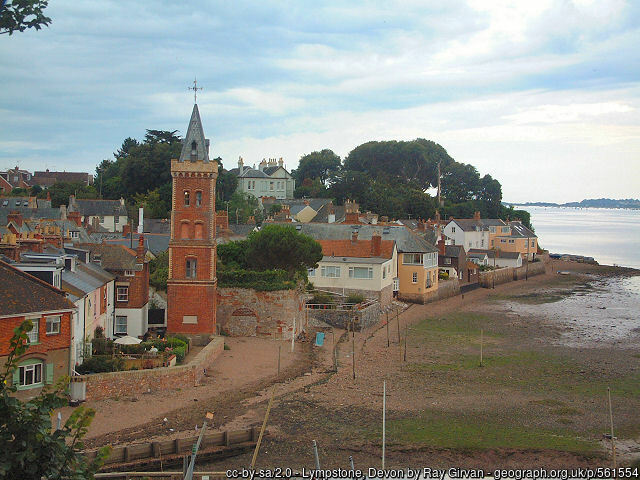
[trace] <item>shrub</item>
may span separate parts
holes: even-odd
[[[446,280],[450,279],[449,278],[449,273],[445,271],[440,271],[439,274],[439,279]]]
[[[249,288],[261,291],[287,290],[296,288],[296,282],[290,279],[289,273],[284,270],[271,270],[257,271],[242,269],[222,269],[217,271],[219,286],[224,287]]]
[[[172,349],[172,351],[176,356],[177,363],[181,363],[183,362],[186,355],[186,346],[180,346]]]
[[[361,294],[351,294],[346,298],[345,303],[353,304],[357,304],[363,302],[365,297]]]
[[[103,337],[92,338],[92,349],[93,355],[109,355],[113,352],[114,346],[114,341]]]
[[[331,295],[326,293],[320,292],[315,292],[313,297],[312,298],[308,303],[315,304],[330,304],[334,303],[334,297]]]
[[[84,361],[82,365],[76,367],[76,371],[80,374],[95,373],[119,371],[124,368],[124,362],[122,358],[103,355],[98,355],[89,358]]]

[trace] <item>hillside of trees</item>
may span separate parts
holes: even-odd
[[[438,200],[434,197],[438,182],[438,163],[441,171],[441,195],[442,205],[439,210],[442,217],[470,218],[478,210],[483,218],[521,219],[525,225],[530,226],[530,215],[526,212],[502,205],[502,191],[500,182],[488,174],[481,177],[473,165],[456,162],[441,145],[427,139],[418,139],[411,141],[374,141],[365,143],[353,149],[343,161],[331,150],[316,151],[302,157],[297,169],[292,172],[298,186],[295,192],[296,197],[323,197],[334,198],[340,205],[348,198],[357,201],[364,212],[368,210],[394,218],[434,218]]]
[[[481,177],[475,166],[455,161],[442,146],[430,140],[419,138],[411,141],[373,141],[357,146],[343,160],[330,149],[312,152],[301,157],[298,168],[291,172],[296,180],[295,198],[320,197],[332,198],[339,206],[347,199],[357,200],[362,211],[370,211],[393,218],[434,218],[437,206],[438,164],[441,172],[441,205],[439,209],[441,217],[469,218],[478,210],[483,218],[521,219],[526,226],[531,226],[528,212],[503,205],[501,183],[488,174]],[[143,141],[127,137],[111,159],[104,160],[97,166],[94,185],[89,187],[70,184],[57,184],[49,189],[55,207],[67,202],[69,194],[75,193],[79,198],[125,199],[132,219],[137,220],[137,207],[144,206],[148,218],[167,218],[171,208],[171,187],[170,160],[179,156],[183,141],[174,131],[148,130]],[[218,157],[219,173],[216,188],[218,209],[228,209],[231,223],[245,223],[249,216],[254,216],[258,224],[262,219],[262,213],[257,200],[252,196],[235,192],[237,185],[237,177],[223,168],[222,159]],[[40,192],[38,196],[46,196],[46,192]]]

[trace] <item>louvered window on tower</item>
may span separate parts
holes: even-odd
[[[191,144],[191,161],[195,161],[197,156],[197,144],[194,140]]]
[[[195,259],[187,259],[186,262],[186,277],[189,278],[194,279],[196,278],[197,260]]]

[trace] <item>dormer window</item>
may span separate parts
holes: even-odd
[[[184,191],[184,206],[186,207],[190,206],[190,195],[189,191]]]
[[[195,161],[197,156],[197,144],[194,140],[191,144],[191,161]]]

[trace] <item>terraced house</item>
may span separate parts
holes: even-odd
[[[29,348],[19,360],[18,367],[10,380],[18,389],[18,396],[22,398],[30,398],[38,394],[44,385],[56,382],[61,377],[70,374],[71,321],[75,306],[61,290],[0,260],[0,299],[0,362],[4,365],[10,352],[10,341],[14,329],[27,319],[32,321],[33,328],[28,335]]]

